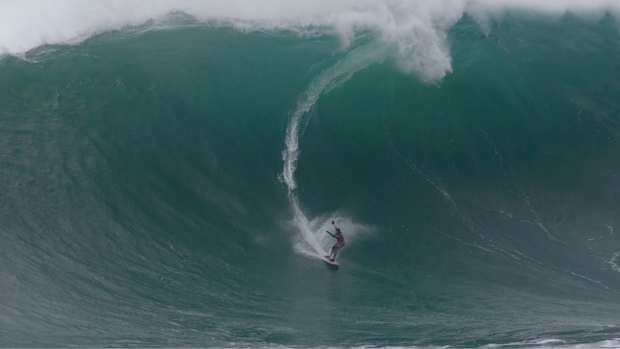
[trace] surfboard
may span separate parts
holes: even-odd
[[[329,260],[329,259],[323,256],[322,258],[321,256],[321,260],[325,263],[328,268],[333,269],[337,269],[339,268],[339,264],[337,262]]]

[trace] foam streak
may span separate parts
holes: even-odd
[[[302,209],[296,193],[297,185],[295,177],[300,150],[299,144],[303,118],[314,106],[322,95],[348,80],[356,73],[375,63],[385,59],[385,48],[375,45],[367,45],[355,49],[348,53],[344,58],[321,74],[311,83],[298,104],[292,116],[286,131],[285,144],[283,152],[283,165],[282,178],[288,190],[289,202],[294,214],[294,222],[302,238],[302,244],[297,246],[302,253],[309,255],[324,256],[326,252],[317,235],[321,231],[315,232],[311,227],[309,221]]]

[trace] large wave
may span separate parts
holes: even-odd
[[[31,2],[4,1],[0,5],[0,46],[6,55],[0,64],[0,346],[77,346],[356,347],[364,346],[561,347],[615,345],[618,329],[619,266],[618,113],[620,43],[615,2],[554,1],[543,4],[527,1],[317,1],[313,2],[173,1]],[[311,257],[323,254],[331,240],[322,232],[337,218],[351,244],[340,254],[341,270],[333,273]]]

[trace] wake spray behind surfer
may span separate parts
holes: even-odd
[[[335,230],[335,232],[333,235],[330,231],[326,231],[330,236],[336,239],[336,242],[332,247],[328,256],[325,257],[329,258],[332,262],[335,261],[335,260],[338,253],[345,245],[345,240],[342,231],[336,226],[334,221],[332,220],[331,222]]]

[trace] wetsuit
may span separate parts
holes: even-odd
[[[337,240],[335,244],[331,248],[329,256],[328,256],[330,260],[334,261],[337,255],[338,251],[344,247],[345,246],[345,242],[344,237],[342,233],[339,228],[336,228],[336,233],[334,234],[330,233],[332,232],[327,231],[328,234]]]

